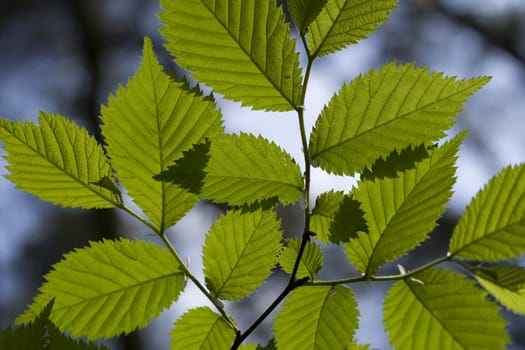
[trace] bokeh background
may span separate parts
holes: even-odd
[[[340,86],[360,73],[394,60],[400,63],[410,62],[462,78],[484,75],[493,76],[492,82],[468,101],[453,133],[466,128],[470,130],[458,162],[458,179],[450,207],[432,238],[401,262],[409,269],[444,254],[451,229],[472,196],[504,166],[525,161],[525,0],[400,0],[389,21],[367,39],[334,55],[320,59],[314,67],[306,109],[308,130],[323,106]],[[162,46],[157,13],[161,10],[157,0],[22,0],[14,1],[0,0],[0,116],[15,120],[36,120],[39,110],[62,114],[82,125],[99,139],[98,118],[100,107],[119,84],[124,84],[138,66],[144,35],[152,38],[156,51],[167,70],[182,75]],[[18,190],[5,179],[0,179],[0,328],[5,328],[32,300],[47,271],[67,251],[86,245],[88,241],[121,236],[155,240],[147,230],[114,210],[86,211],[54,207]],[[255,112],[230,102],[220,100],[227,132],[252,132],[276,141],[302,163],[296,116],[290,113],[270,114]],[[207,303],[191,285],[175,305],[144,329],[108,342],[111,349],[167,349],[173,320],[188,308]],[[190,258],[192,270],[202,279],[200,249],[205,233],[223,209],[202,201],[169,234],[181,255]],[[374,349],[391,349],[382,321],[382,299],[389,283],[377,285],[355,285],[361,308],[361,329],[357,332],[360,343],[371,343]],[[255,295],[227,308],[238,320],[241,327],[246,328],[284,286],[286,277],[277,271]],[[337,247],[326,247],[324,278],[347,276],[352,270]],[[348,191],[353,183],[352,178],[329,176],[316,169],[313,173],[313,197],[330,187]],[[297,205],[279,209],[287,236],[300,235],[302,221],[301,210]],[[502,312],[508,320],[513,342],[509,349],[525,349],[525,318]],[[265,342],[270,335],[272,315],[250,339]],[[5,162],[1,160],[0,174],[6,175]],[[395,273],[395,267],[388,265],[384,271]],[[525,266],[523,259],[517,263]]]

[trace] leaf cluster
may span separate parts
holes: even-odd
[[[41,113],[38,124],[0,119],[0,130],[11,180],[18,188],[63,207],[118,208],[144,224],[161,239],[164,247],[140,240],[104,240],[67,254],[47,275],[33,304],[16,320],[25,326],[3,332],[0,339],[21,339],[21,334],[44,321],[75,337],[110,338],[144,326],[177,300],[188,282],[194,283],[211,304],[188,310],[173,325],[170,344],[171,349],[367,349],[353,338],[359,323],[359,311],[352,283],[394,281],[384,301],[384,320],[392,344],[399,349],[503,349],[508,339],[498,307],[487,295],[511,311],[525,315],[525,269],[509,262],[525,254],[525,164],[507,167],[494,177],[472,200],[453,232],[448,249],[442,257],[408,272],[401,266],[398,275],[385,275],[382,268],[418,247],[431,234],[445,210],[454,186],[457,155],[467,132],[463,131],[444,140],[466,100],[490,80],[486,77],[459,79],[410,64],[391,63],[361,74],[335,92],[317,117],[308,138],[305,126],[305,100],[309,77],[315,62],[365,38],[381,24],[395,8],[396,0],[290,0],[285,2],[292,21],[288,24],[283,7],[270,0],[161,0],[162,33],[175,62],[214,92],[245,106],[266,111],[296,111],[304,159],[296,160],[285,150],[262,135],[226,133],[213,95],[206,96],[198,85],[175,79],[160,66],[150,39],[145,37],[141,63],[135,75],[112,95],[101,109],[103,144],[99,144],[83,129],[59,115]],[[228,208],[209,229],[202,249],[204,282],[199,280],[181,258],[166,233],[201,200],[211,201]],[[251,296],[277,268],[290,276],[279,295],[245,331],[239,328],[222,303]],[[360,275],[348,271],[342,280],[321,280],[323,245],[339,245]],[[327,173],[354,176],[358,183],[344,192],[328,191],[310,199],[311,167],[318,167]],[[301,237],[284,238],[276,207],[303,202],[304,220]],[[273,323],[273,340],[265,347],[246,342],[248,336],[282,303]],[[304,48],[306,66],[301,67],[297,44]],[[462,270],[435,268],[445,261]],[[130,209],[130,199],[139,210]]]

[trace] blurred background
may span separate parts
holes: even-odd
[[[360,73],[394,60],[400,63],[410,62],[462,78],[484,75],[493,76],[492,81],[468,101],[452,135],[465,128],[470,130],[458,162],[458,179],[449,209],[430,239],[401,262],[408,269],[443,255],[453,226],[473,195],[504,166],[525,161],[525,0],[400,0],[389,21],[367,39],[334,55],[320,59],[315,64],[306,105],[308,131],[323,106],[340,86]],[[12,1],[0,0],[0,116],[15,120],[37,120],[39,110],[62,114],[84,126],[100,140],[98,118],[100,107],[119,84],[124,84],[138,66],[144,35],[151,36],[160,60],[169,71],[182,75],[163,48],[157,15],[160,10],[157,0],[24,0]],[[18,190],[7,179],[0,179],[0,330],[11,324],[32,300],[50,267],[66,252],[85,245],[88,241],[121,236],[155,240],[146,229],[115,210],[85,211],[54,207]],[[290,113],[270,114],[254,112],[227,101],[220,101],[227,132],[245,131],[260,134],[279,143],[302,163],[296,116]],[[113,349],[167,349],[172,322],[186,309],[207,303],[191,285],[177,302],[146,328],[107,343]],[[190,258],[192,271],[202,279],[200,248],[206,231],[221,212],[221,208],[202,201],[168,234],[181,255]],[[391,349],[382,321],[382,299],[390,284],[352,285],[358,294],[361,313],[361,328],[357,333],[360,343],[372,344],[374,349]],[[244,330],[285,286],[286,277],[277,271],[252,297],[227,307]],[[338,247],[326,247],[323,278],[345,277],[353,271]],[[331,188],[349,190],[354,182],[352,178],[329,176],[316,169],[313,174],[313,200],[320,193]],[[299,236],[302,229],[301,209],[296,205],[279,209],[287,236]],[[502,312],[508,320],[513,343],[511,350],[525,349],[525,318]],[[249,340],[265,343],[270,335],[273,314]],[[5,162],[0,160],[0,174],[6,175]],[[384,268],[384,273],[397,273],[392,265]]]

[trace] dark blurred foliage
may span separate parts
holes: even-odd
[[[100,139],[98,120],[100,106],[119,83],[124,85],[138,65],[144,35],[150,36],[165,68],[175,74],[180,74],[163,48],[156,14],[159,10],[158,0],[20,0],[0,2],[0,116],[14,119],[35,120],[39,109],[62,114],[81,124]],[[496,88],[473,100],[471,109],[467,107],[459,127],[470,129],[465,154],[484,180],[493,175],[505,164],[525,160],[525,148],[522,107],[525,90],[525,7],[518,1],[489,1],[482,4],[478,1],[401,0],[398,9],[378,32],[372,35],[366,50],[367,66],[378,66],[389,61],[412,62],[466,77],[480,74],[503,75],[496,83]],[[143,237],[146,228],[137,228],[111,210],[87,211],[57,208],[15,190],[6,180],[1,180],[0,253],[7,252],[5,257],[0,256],[0,329],[10,324],[32,299],[46,272],[66,252],[85,245],[88,241],[125,235],[132,236],[135,229]],[[228,309],[237,317],[242,328],[246,328],[284,286],[286,277],[279,272],[254,295],[237,304],[228,305]],[[409,269],[445,254],[451,230],[460,214],[452,209],[443,219],[432,238],[400,262]],[[339,278],[353,271],[339,250],[329,246],[326,250],[324,278]],[[151,348],[151,333],[138,332],[111,343],[112,350]],[[301,210],[298,205],[280,209],[287,235],[297,236],[301,230]],[[525,319],[504,313],[510,319],[514,350],[525,349]],[[323,59],[317,68],[345,81],[352,79],[346,67]],[[381,305],[380,294],[371,294],[367,285],[355,286],[362,300]],[[267,339],[271,324],[269,319],[254,335],[255,339]],[[199,207],[204,215],[216,216],[221,209],[206,204]],[[497,131],[506,143],[490,138],[491,133]],[[384,273],[397,273],[395,265],[387,265]],[[370,342],[377,333],[376,328],[368,333]],[[490,2],[498,11],[484,10]],[[512,77],[512,84],[506,82],[505,77]],[[170,324],[162,326],[169,331]],[[168,344],[164,338],[159,344]]]

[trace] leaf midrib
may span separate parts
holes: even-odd
[[[233,34],[229,29],[226,24],[221,21],[215,14],[213,10],[209,7],[201,0],[199,0],[203,6],[207,9],[212,17],[221,25],[224,30],[237,45],[237,46],[245,55],[248,59],[259,71],[274,88],[278,91],[280,96],[294,109],[296,108],[295,102],[284,95],[284,93],[281,88],[274,83],[266,74],[263,68],[256,62],[252,58],[249,52],[243,47],[240,44]],[[265,51],[267,55],[268,49],[268,45]],[[266,44],[268,43],[268,39],[266,36]],[[292,92],[292,99],[293,97],[293,90]],[[284,60],[283,63],[284,66]]]

